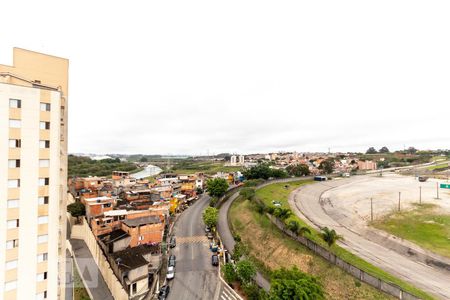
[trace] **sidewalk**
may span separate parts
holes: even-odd
[[[70,243],[72,247],[74,254],[75,263],[80,275],[87,290],[92,300],[114,300],[110,291],[103,278],[99,269],[86,244],[83,240],[75,239],[70,239]]]

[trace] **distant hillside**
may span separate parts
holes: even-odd
[[[99,160],[93,160],[88,157],[77,156],[73,155],[69,155],[68,160],[68,171],[69,177],[78,176],[78,177],[97,176],[107,176],[111,175],[112,171],[130,171],[128,172],[138,171],[138,167],[134,163],[126,162],[121,162],[119,158],[115,158]]]

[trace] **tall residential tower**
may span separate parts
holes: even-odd
[[[0,65],[0,299],[64,299],[65,273],[66,206],[67,184],[67,106],[68,84],[68,60],[22,49],[14,48],[12,66]]]

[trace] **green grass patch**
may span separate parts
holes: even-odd
[[[73,265],[74,286],[74,300],[91,300],[83,283],[77,269],[75,265]]]
[[[392,213],[377,221],[373,222],[373,226],[377,228],[388,232],[401,238],[411,241],[424,248],[446,257],[450,257],[450,214],[442,214],[437,206],[430,204],[416,204],[414,209],[408,211],[396,212]]]
[[[305,236],[322,246],[329,249],[340,258],[366,272],[383,280],[397,285],[404,290],[422,298],[423,299],[434,299],[430,295],[373,265],[369,263],[345,249],[335,244],[330,249],[321,237],[319,232],[308,225],[304,221],[294,214],[285,221],[296,220],[301,226],[308,227],[312,234],[305,234]],[[290,208],[288,201],[289,194],[299,187],[303,185],[311,183],[313,181],[298,181],[296,182],[271,184],[256,191],[256,197],[265,203],[266,205],[273,206],[272,201],[276,200],[281,202],[283,208]]]
[[[236,166],[225,166],[225,162],[209,161],[201,161],[185,160],[181,160],[174,165],[170,171],[175,173],[182,174],[190,174],[194,173],[201,172],[208,174],[214,174],[218,172],[234,172],[242,170],[242,167]]]
[[[440,170],[440,169],[444,170],[444,169],[448,168],[448,164],[446,162],[445,164],[441,164],[428,167],[427,169],[431,171],[436,170]]]

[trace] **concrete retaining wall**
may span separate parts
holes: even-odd
[[[336,265],[356,278],[382,291],[399,299],[417,300],[421,299],[403,290],[395,284],[386,282],[356,267],[341,259],[324,247],[305,237],[296,237],[293,233],[286,229],[286,225],[278,219],[270,214],[266,214],[270,221],[286,234],[310,249],[310,250],[319,255],[331,263]]]
[[[121,284],[118,280],[110,266],[110,265],[103,253],[88,225],[86,221],[81,224],[72,226],[71,238],[76,239],[82,239],[87,245],[107,285],[111,293],[116,300],[125,300],[129,299],[128,295]]]

